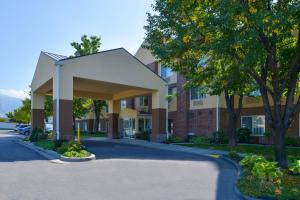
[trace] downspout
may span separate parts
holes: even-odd
[[[61,62],[57,62],[55,63],[56,69],[56,78],[57,76],[56,83],[56,88],[57,86],[56,91],[56,140],[59,140],[60,138],[60,128],[59,130],[60,124],[60,114],[59,116],[60,110],[59,102],[60,100],[60,68],[62,65],[62,63]]]
[[[219,131],[220,129],[220,95],[217,96],[216,112],[216,130]]]

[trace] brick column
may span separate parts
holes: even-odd
[[[162,140],[166,134],[166,109],[158,108],[156,109],[152,109],[152,128],[151,141],[158,142]]]
[[[44,123],[45,118],[44,111],[44,103],[45,99],[44,95],[38,94],[32,91],[31,94],[31,122],[33,130],[35,128],[44,129],[45,124]]]
[[[120,101],[118,100],[113,100],[108,102],[109,108],[109,112],[108,117],[109,121],[108,134],[109,138],[116,139],[120,138],[119,125],[119,119],[120,105]]]
[[[66,100],[60,99],[59,102],[59,127],[60,139],[65,140],[74,140],[75,137],[73,127],[73,101],[71,100]],[[57,124],[56,126],[57,118],[56,110],[57,103],[57,99],[53,100],[53,127],[54,133],[57,133]],[[55,139],[57,139],[56,136]]]
[[[167,114],[166,116],[168,103],[165,98],[167,93],[167,87],[163,87],[165,88],[162,88],[158,91],[152,92],[152,131],[150,139],[154,142],[160,142],[166,139],[167,137]]]

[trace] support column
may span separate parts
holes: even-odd
[[[73,77],[68,74],[63,72],[61,65],[56,65],[56,71],[55,75],[53,79],[53,121],[54,139],[59,140],[74,140],[75,136],[73,128]]]
[[[109,138],[116,139],[120,138],[119,126],[118,122],[119,122],[120,102],[119,100],[113,100],[108,102],[109,110],[108,118],[109,120],[108,134]]]
[[[165,100],[166,95],[166,91],[167,90],[163,89],[161,91],[157,91],[152,93],[152,126],[151,141],[155,142],[159,142],[165,140],[167,136],[167,103],[168,105],[166,98]]]
[[[45,99],[44,95],[38,94],[32,91],[31,94],[31,124],[33,129],[37,128],[40,129],[44,129],[45,125],[44,120],[45,120],[44,109],[44,105]]]

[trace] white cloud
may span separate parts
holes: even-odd
[[[7,89],[0,89],[0,94],[8,96],[13,97],[20,99],[30,98],[29,97],[29,92],[24,90]]]

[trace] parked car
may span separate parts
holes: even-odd
[[[19,128],[19,133],[25,135],[29,135],[31,131],[32,128],[30,124],[29,126],[26,126],[22,128]]]
[[[26,124],[19,124],[17,125],[16,126],[14,130],[17,131],[19,131],[19,129],[24,128],[30,125]]]
[[[19,128],[21,124],[16,124],[18,125],[15,125],[14,131],[18,131],[18,127]]]

